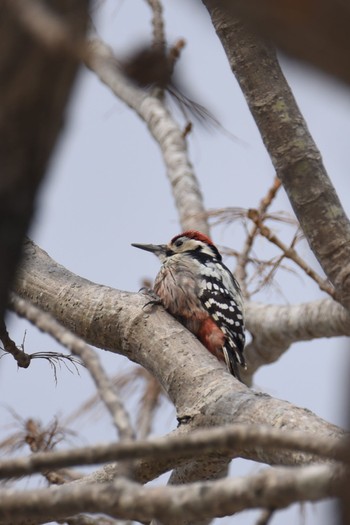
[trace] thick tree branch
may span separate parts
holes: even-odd
[[[225,50],[231,67],[241,87],[278,175],[282,182],[298,219],[311,248],[329,279],[335,287],[337,298],[346,308],[350,309],[350,224],[322,162],[321,156],[309,132],[291,91],[279,66],[274,50],[266,43],[260,40],[243,25],[240,20],[228,16],[226,11],[217,7],[217,2],[213,0],[204,0],[212,19],[213,24]]]
[[[254,373],[263,365],[277,361],[281,356],[293,343],[327,337],[350,336],[350,314],[338,303],[330,299],[325,299],[317,301],[288,306],[276,305],[269,305],[254,303],[248,303],[246,308],[247,326],[253,337],[252,342],[248,344],[245,351],[248,365],[247,371],[242,371],[242,376],[247,384],[251,384]]]
[[[0,161],[1,169],[0,192],[0,243],[2,255],[0,259],[0,317],[2,317],[6,304],[7,290],[11,283],[20,254],[22,241],[29,224],[34,207],[36,190],[45,172],[48,160],[62,126],[64,109],[73,83],[78,64],[73,56],[69,57],[39,44],[28,31],[19,15],[22,6],[16,7],[14,0],[0,2],[0,35],[2,51],[0,62],[0,104],[1,108],[0,127]],[[61,16],[63,21],[72,32],[82,37],[86,27],[88,0],[52,0],[49,7]]]
[[[340,436],[340,431],[334,426],[328,424],[309,412],[263,394],[251,391],[225,371],[221,364],[205,350],[196,338],[159,307],[142,308],[148,300],[148,297],[118,291],[92,283],[73,274],[50,259],[47,254],[28,241],[25,250],[25,263],[17,278],[16,291],[22,296],[53,315],[56,319],[89,343],[113,352],[122,353],[132,360],[146,367],[160,382],[177,408],[179,420],[187,420],[188,424],[182,426],[186,431],[201,427],[215,426],[232,423],[267,425],[277,428],[297,429],[319,435]],[[264,452],[257,448],[251,458],[270,463],[282,462],[287,464],[301,461],[293,454],[281,454],[277,451]]]
[[[194,520],[225,516],[250,508],[283,508],[297,501],[315,501],[337,495],[344,478],[342,469],[334,465],[314,465],[304,467],[267,469],[255,475],[242,478],[228,479],[211,482],[194,483],[184,487],[174,486],[145,488],[135,483],[120,479],[112,483],[97,485],[81,485],[54,487],[50,489],[35,490],[15,493],[10,490],[3,490],[0,501],[0,524],[11,518],[12,525],[20,523],[23,518],[50,521],[81,512],[101,512],[114,517],[144,521],[156,518],[170,525],[193,522]]]
[[[246,352],[249,365],[248,373],[250,378],[255,371],[261,366],[275,361],[289,348],[292,343],[326,337],[350,336],[350,316],[344,308],[330,298],[297,305],[270,305],[248,302],[246,308],[247,327],[253,337],[253,342],[247,347]],[[51,313],[57,316],[56,311],[60,311],[60,303],[54,308],[53,303],[56,289],[66,286],[81,279],[55,263],[38,247],[28,241],[26,245],[27,264],[20,279],[18,292],[42,308],[47,309],[46,303],[37,299],[34,295],[37,289],[48,286],[47,290]],[[82,279],[81,287],[87,292],[86,297],[82,295],[82,308],[76,311],[76,315],[82,320],[86,317],[84,304],[96,300],[90,296],[94,289],[98,293],[99,287]],[[51,268],[60,269],[62,273],[60,281],[51,280],[47,282],[45,271],[50,272]],[[159,312],[159,309],[151,309],[147,308],[144,314],[146,318]],[[119,293],[104,287],[102,290],[117,294]],[[112,343],[103,341],[99,345],[103,347]],[[70,326],[75,327],[75,321],[69,319]],[[138,301],[135,296],[135,308]],[[74,316],[74,310],[69,315]],[[73,287],[70,293],[75,292]]]

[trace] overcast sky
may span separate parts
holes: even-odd
[[[52,161],[49,175],[42,188],[37,215],[30,236],[55,259],[72,271],[93,281],[129,291],[138,291],[142,277],[154,278],[159,266],[157,259],[149,253],[137,251],[130,246],[131,242],[163,243],[179,232],[179,222],[158,146],[150,136],[144,123],[102,85],[90,71],[82,69],[72,98],[65,129]],[[273,180],[274,171],[255,125],[204,8],[183,0],[164,0],[167,35],[170,44],[182,36],[187,42],[179,67],[190,95],[210,109],[228,131],[237,136],[236,141],[220,131],[209,132],[196,125],[190,139],[190,157],[201,185],[207,208],[214,209],[228,206],[255,207]],[[334,424],[342,424],[344,386],[347,378],[346,355],[350,346],[345,338],[295,345],[276,363],[260,370],[255,376],[255,387],[275,396],[308,408]],[[296,62],[282,58],[283,68],[345,209],[350,213],[350,196],[348,179],[350,122],[349,118],[350,100],[348,89]],[[11,419],[4,406],[13,406],[20,416],[39,418],[47,423],[57,412],[65,414],[77,407],[94,390],[86,372],[70,374],[64,367],[59,372],[56,386],[48,363],[37,361],[27,370],[17,370],[13,361],[7,357],[1,360],[0,396],[2,400],[1,417],[7,424]],[[150,12],[146,2],[133,0],[95,1],[96,32],[121,56],[140,42],[150,39]],[[281,272],[278,277],[278,289],[270,288],[254,296],[254,300],[272,303],[297,303],[324,297],[315,284],[302,275]],[[240,248],[244,239],[241,224],[235,223],[228,226],[218,226],[211,231],[216,244]],[[107,441],[114,437],[110,421],[106,418],[93,425],[88,421],[82,427],[83,437],[75,443]],[[29,327],[25,348],[29,352],[56,349],[51,340]],[[323,505],[307,506],[307,525],[329,525],[330,519]],[[126,359],[100,352],[109,372],[113,374],[130,367]],[[299,507],[291,511],[278,513],[272,521],[273,525],[303,523]],[[163,407],[155,431],[166,434],[175,424],[171,408]],[[218,524],[252,524],[254,513],[218,520]],[[11,334],[20,344],[26,323],[15,321],[11,326]],[[257,244],[256,252],[264,259],[274,253],[262,238]],[[272,209],[292,211],[282,190]],[[299,246],[301,255],[317,269],[316,262],[303,241]],[[276,226],[286,241],[291,238],[294,230]],[[243,466],[241,461],[239,473],[257,470],[256,466]],[[228,258],[227,263],[232,268],[235,262]]]

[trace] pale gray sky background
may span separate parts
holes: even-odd
[[[57,261],[76,273],[93,281],[126,290],[138,291],[142,277],[154,277],[159,267],[156,257],[131,248],[130,242],[166,242],[179,231],[177,215],[158,146],[150,136],[145,125],[90,72],[82,68],[69,109],[66,128],[51,164],[50,174],[42,188],[37,215],[31,234],[35,241]],[[196,125],[190,139],[190,157],[201,185],[206,205],[209,209],[230,206],[255,207],[272,182],[274,171],[243,97],[230,70],[223,51],[202,5],[182,0],[163,0],[168,41],[171,45],[180,36],[188,41],[179,66],[191,96],[211,110],[225,128],[239,138],[235,142],[220,132],[207,132]],[[335,424],[342,424],[344,413],[344,389],[348,378],[347,357],[350,343],[344,338],[295,345],[276,363],[260,370],[255,377],[256,388],[309,409]],[[350,96],[347,88],[299,63],[282,58],[283,68],[345,209],[350,213],[350,196],[348,179],[350,122]],[[9,356],[0,361],[1,420],[6,424],[12,420],[5,407],[12,405],[20,416],[38,418],[47,423],[56,413],[68,414],[94,391],[86,372],[70,374],[64,367],[58,373],[57,386],[47,362],[35,361],[28,370],[18,370]],[[110,44],[119,56],[138,43],[151,39],[150,12],[146,2],[134,0],[107,0],[94,3],[97,34]],[[315,284],[304,277],[283,272],[277,277],[281,293],[270,287],[253,298],[263,302],[298,303],[323,296]],[[274,516],[271,525],[292,525],[304,522],[308,525],[327,525],[331,523],[327,504],[306,505],[303,512],[298,506]],[[88,420],[78,426],[82,436],[78,444],[114,439],[114,430],[106,417],[98,422]],[[215,227],[211,234],[216,243],[240,249],[244,240],[241,225]],[[26,351],[52,350],[58,348],[50,339],[29,326],[26,341]],[[164,435],[176,425],[170,406],[164,406],[158,417],[155,432]],[[110,374],[128,369],[129,363],[126,359],[99,351]],[[255,523],[257,513],[250,512],[216,521],[219,525],[245,525]],[[20,343],[27,323],[15,321],[11,326],[11,335]],[[282,190],[272,209],[291,211],[285,194]],[[260,256],[266,258],[274,252],[262,238],[257,244]],[[240,461],[233,474],[251,472],[259,468]],[[304,241],[298,248],[309,263],[318,266]],[[135,412],[135,396],[131,396],[130,407]],[[277,225],[278,230],[287,239],[282,226]],[[226,262],[233,268],[233,259]]]

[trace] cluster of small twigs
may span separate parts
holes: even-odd
[[[162,401],[164,398],[164,393],[159,382],[144,368],[138,366],[132,368],[129,372],[116,374],[111,381],[116,390],[125,398],[136,391],[139,398],[137,410],[137,418],[136,423],[137,435],[139,439],[143,439],[150,435],[155,414],[158,408],[162,407]],[[71,424],[75,423],[83,417],[90,416],[96,414],[97,418],[102,417],[104,413],[101,409],[101,400],[99,395],[95,394],[88,399],[76,410],[66,417],[67,424]]]
[[[236,257],[236,266],[235,273],[239,280],[245,297],[249,298],[266,286],[272,283],[278,269],[283,269],[293,272],[293,269],[281,263],[286,259],[293,261],[304,273],[318,284],[319,288],[333,298],[335,295],[333,287],[305,262],[297,252],[295,246],[303,237],[302,233],[296,220],[284,212],[272,213],[267,213],[282,185],[276,176],[272,184],[256,209],[230,208],[214,210],[207,214],[213,220],[213,224],[228,223],[237,220],[241,220],[246,231],[246,238],[242,251],[222,250],[226,253]],[[258,236],[262,236],[268,241],[276,246],[280,251],[279,255],[267,261],[252,255],[254,244]],[[295,226],[296,230],[289,246],[281,241],[274,231],[266,225],[267,221],[276,221]],[[249,285],[256,282],[256,277],[260,277],[260,281],[253,291],[249,289]],[[255,268],[255,272],[249,278],[248,267],[251,263]],[[249,228],[249,222],[254,224]]]
[[[61,425],[57,417],[44,426],[38,419],[28,418],[24,419],[10,407],[6,407],[13,419],[13,424],[10,426],[16,429],[0,442],[0,451],[6,454],[17,452],[28,446],[32,454],[36,454],[40,452],[47,452],[55,450],[58,444],[65,442],[69,442],[75,437],[75,433],[67,427]],[[49,484],[61,484],[72,479],[72,474],[67,475],[66,471],[54,471],[47,469],[42,472]]]
[[[16,429],[11,435],[0,442],[0,449],[7,452],[12,451],[16,451],[28,445],[32,453],[51,451],[61,442],[67,439],[69,435],[73,436],[74,432],[65,427],[62,427],[56,417],[45,426],[40,421],[31,418],[25,419],[15,412],[11,407],[7,407],[13,418]]]

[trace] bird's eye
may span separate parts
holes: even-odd
[[[180,240],[178,240],[174,243],[176,247],[179,247],[183,245],[183,241],[179,239]]]

